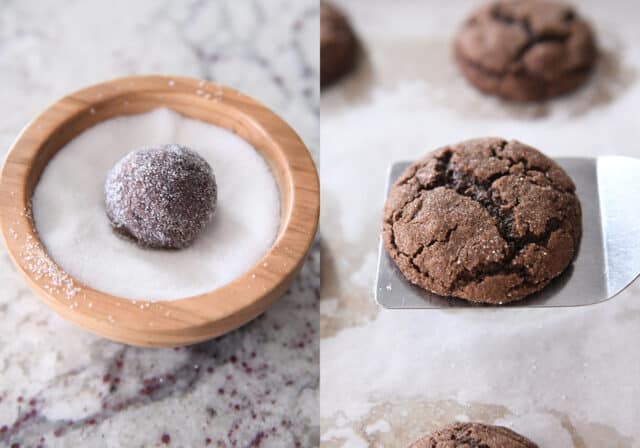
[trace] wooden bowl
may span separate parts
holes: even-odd
[[[1,230],[11,258],[38,297],[65,318],[94,333],[126,344],[164,347],[191,344],[218,336],[237,328],[261,314],[283,294],[303,263],[317,230],[319,211],[319,180],[313,161],[303,142],[289,126],[273,112],[244,94],[218,84],[183,77],[143,76],[122,78],[88,87],[63,98],[45,110],[21,132],[6,158],[0,177],[0,212]],[[38,236],[31,218],[31,197],[41,174],[48,162],[66,143],[91,126],[116,116],[139,114],[160,107],[167,107],[183,115],[229,129],[247,141],[260,152],[270,165],[278,184],[281,204],[281,226],[275,241],[268,253],[250,270],[224,286],[204,294],[172,301],[155,302],[135,301],[110,295],[96,290],[65,273],[48,255]]]

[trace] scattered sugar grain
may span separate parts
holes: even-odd
[[[126,298],[151,301],[170,300],[201,294],[224,285],[248,270],[269,250],[277,234],[280,218],[279,194],[276,182],[266,162],[252,146],[228,130],[187,118],[167,109],[157,109],[144,114],[116,118],[102,122],[82,133],[63,147],[49,163],[43,173],[33,196],[34,223],[48,253],[67,272],[82,282],[100,291]],[[132,149],[162,144],[168,142],[190,146],[207,160],[214,170],[218,186],[218,207],[212,221],[191,247],[174,251],[144,249],[113,233],[104,210],[103,183],[107,172],[118,160]],[[67,288],[72,295],[75,287],[64,283],[64,272],[48,273],[59,283],[58,288]],[[47,270],[47,265],[33,268]]]
[[[72,299],[80,291],[69,274],[56,265],[47,254],[39,243],[33,241],[29,234],[26,242],[23,246],[21,253],[23,267],[31,273],[36,280],[43,280],[46,282],[43,286],[44,289],[53,294],[60,294],[68,300]]]

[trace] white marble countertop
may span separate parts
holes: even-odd
[[[14,268],[3,245],[0,245],[0,447],[137,447],[168,446],[263,447],[316,446],[318,442],[318,342],[319,250],[316,246],[288,294],[267,313],[241,329],[216,340],[186,348],[159,350],[127,347],[92,335],[61,319],[37,299]],[[52,2],[5,0],[0,3],[0,153],[4,155],[21,128],[43,108],[61,96],[80,87],[119,76],[154,73],[184,75],[222,82],[249,94],[277,112],[296,129],[317,158],[319,102],[318,73],[318,4],[313,0],[242,0],[230,2],[173,1],[66,1]]]
[[[595,26],[602,51],[598,70],[587,86],[574,94],[542,105],[516,107],[482,95],[467,85],[452,61],[450,44],[454,31],[476,2],[405,0],[391,3],[380,0],[344,0],[338,2],[351,17],[366,54],[357,71],[340,84],[322,92],[321,161],[322,169],[321,440],[325,447],[405,446],[425,433],[454,420],[470,420],[507,425],[536,441],[542,447],[565,448],[640,447],[640,353],[636,347],[640,334],[640,281],[614,299],[599,305],[573,309],[383,310],[374,303],[373,292],[377,249],[387,169],[392,161],[415,159],[434,148],[468,138],[491,135],[520,139],[554,156],[619,154],[640,157],[640,29],[637,25],[640,4],[632,1],[574,1]]]

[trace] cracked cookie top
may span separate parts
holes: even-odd
[[[593,66],[596,54],[594,38],[590,27],[575,11],[571,6],[556,2],[537,0],[499,0],[480,8],[464,23],[455,40],[455,50],[458,61],[468,79],[480,89],[514,100],[536,100],[558,95],[574,88],[583,82]]]
[[[409,448],[445,448],[468,447],[503,448],[537,448],[537,445],[526,438],[505,427],[488,425],[477,423],[455,423],[437,431],[412,444]]]
[[[493,138],[481,138],[467,141],[439,149],[407,168],[391,189],[384,208],[382,234],[386,249],[406,278],[424,289],[443,296],[452,296],[477,302],[499,304],[517,300],[541,289],[568,267],[578,247],[581,230],[581,211],[573,182],[557,164],[535,149],[519,142]]]

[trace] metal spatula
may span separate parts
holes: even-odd
[[[543,290],[522,300],[505,306],[512,307],[555,307],[588,305],[606,301],[621,292],[640,274],[640,159],[617,156],[604,156],[596,158],[557,158],[557,162],[575,182],[582,209],[583,232],[578,253],[572,265]],[[377,302],[385,308],[441,308],[482,306],[463,300],[435,295],[413,285],[405,279],[386,252],[381,242],[379,249],[378,267],[375,294]],[[398,162],[390,167],[387,191],[411,162]]]

